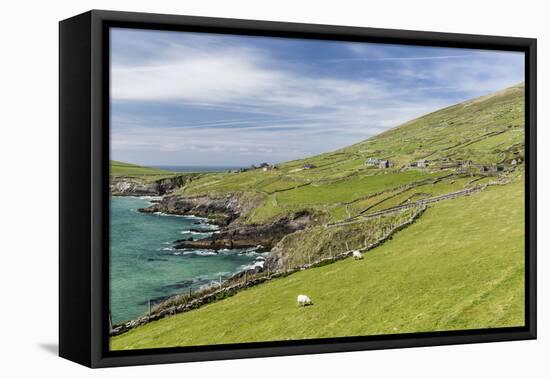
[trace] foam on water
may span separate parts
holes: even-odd
[[[110,267],[111,313],[115,323],[125,320],[132,319],[144,314],[147,309],[146,302],[151,299],[186,293],[189,288],[179,283],[189,281],[193,292],[210,280],[219,279],[219,272],[239,272],[242,267],[253,263],[258,255],[253,249],[239,250],[225,250],[215,251],[204,249],[190,250],[176,250],[173,245],[174,241],[181,239],[181,233],[193,229],[205,229],[205,236],[217,230],[217,226],[206,224],[206,219],[192,216],[181,216],[140,213],[137,209],[149,206],[148,199],[132,197],[111,197]],[[195,224],[199,218],[203,224]],[[197,234],[197,238],[203,237]]]

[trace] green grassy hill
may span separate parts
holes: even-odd
[[[385,225],[380,218],[363,218],[383,210],[475,187],[483,189],[470,195],[432,203],[415,223],[394,235],[391,240],[367,253],[361,262],[350,259],[296,273],[240,292],[234,296],[189,312],[176,315],[142,326],[111,339],[112,349],[125,349],[331,337],[494,327],[521,326],[524,321],[524,87],[519,85],[496,93],[437,111],[364,141],[340,150],[278,165],[276,170],[203,174],[178,191],[183,195],[240,193],[242,201],[251,200],[259,204],[242,216],[244,223],[264,223],[301,210],[316,213],[316,223],[306,230],[285,236],[280,243],[293,255],[287,259],[295,266],[306,259],[323,257],[326,250],[319,245],[320,241],[330,241],[334,254],[347,250],[346,240],[361,242],[361,234]],[[391,168],[368,167],[364,162],[369,158],[387,159],[394,164]],[[295,301],[298,294],[307,294],[315,301],[313,306],[298,309]],[[340,225],[337,232],[324,227],[330,223],[350,220],[360,222]],[[428,159],[428,168],[411,167],[418,159]],[[305,163],[314,165],[312,169],[304,169]]]
[[[265,171],[260,169],[239,173],[217,173],[207,174],[186,186],[180,193],[186,195],[200,194],[247,193],[248,198],[260,199],[262,205],[253,209],[245,216],[247,223],[262,223],[304,209],[320,213],[326,221],[338,221],[363,212],[372,206],[372,211],[413,199],[466,187],[475,179],[484,180],[486,175],[482,170],[483,165],[489,167],[494,165],[509,166],[513,159],[523,160],[524,148],[524,86],[521,84],[499,92],[440,110],[412,121],[369,139],[346,148],[305,159],[279,164],[276,169]],[[381,169],[366,166],[365,161],[371,157],[386,159],[393,163],[393,168]],[[427,159],[430,166],[424,170],[406,167],[419,159]],[[471,167],[465,167],[458,171],[456,166],[469,163]],[[304,169],[305,163],[314,164],[314,169]],[[439,179],[450,174],[451,178]]]
[[[113,350],[126,349],[331,337],[516,326],[524,325],[524,265],[523,183],[519,180],[512,184],[490,188],[481,194],[440,202],[429,208],[417,222],[380,247],[366,254],[362,262],[351,259],[297,273],[241,292],[232,297],[187,313],[180,314],[145,325],[111,339],[111,346]],[[295,303],[297,294],[308,294],[314,302],[314,306],[299,308]]]
[[[141,166],[133,164],[111,160],[110,163],[110,175],[113,177],[121,176],[126,177],[138,178],[143,179],[149,181],[153,181],[162,178],[173,176],[177,174],[177,173],[161,169]]]

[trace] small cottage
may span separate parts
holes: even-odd
[[[428,167],[428,161],[425,159],[421,159],[417,161],[417,167],[422,168],[424,168]]]
[[[379,168],[383,169],[385,168],[389,168],[390,166],[390,162],[387,160],[379,160]]]
[[[308,163],[304,163],[302,168],[305,169],[311,169],[316,168],[316,166],[312,164]]]
[[[368,166],[379,166],[380,160],[380,159],[371,157],[366,160],[365,163]]]

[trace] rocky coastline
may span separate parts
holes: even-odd
[[[201,196],[178,196],[174,195],[168,196],[146,208],[137,210],[144,213],[163,213],[177,215],[191,215],[208,219],[208,222],[216,225],[221,228],[205,239],[195,240],[191,238],[177,241],[174,245],[174,249],[205,249],[218,250],[223,249],[246,248],[259,246],[263,249],[269,250],[273,247],[287,234],[306,228],[312,221],[311,215],[306,212],[301,212],[263,224],[243,224],[240,219],[245,209],[237,195],[229,194],[221,197]]]
[[[216,250],[222,249],[245,248],[258,246],[262,249],[271,249],[286,235],[305,228],[311,221],[310,213],[302,212],[289,217],[284,217],[269,223],[258,225],[257,224],[229,226],[221,229],[207,238],[199,240],[186,240],[180,241],[174,245],[174,249],[200,249],[202,248]]]
[[[164,178],[149,182],[133,177],[114,176],[110,178],[110,191],[111,195],[120,196],[160,196],[168,194],[185,185],[192,177],[188,175],[178,175],[176,176]]]
[[[271,255],[281,253],[275,246],[287,235],[305,229],[313,223],[313,215],[307,211],[303,211],[288,215],[263,224],[246,224],[244,215],[259,205],[253,197],[244,199],[238,194],[185,196],[173,194],[174,190],[186,184],[184,180],[165,180],[148,183],[134,179],[111,178],[111,194],[125,196],[159,196],[147,207],[138,209],[140,213],[157,214],[165,214],[185,216],[196,216],[198,226],[194,232],[211,234],[205,238],[190,237],[174,241],[172,248],[179,250],[190,250],[205,249],[217,252],[223,249],[242,249],[253,248],[258,251],[269,252],[267,256],[260,258],[262,262],[235,274],[226,280],[227,284],[239,282],[249,276],[269,272],[273,274],[279,269],[276,263],[280,257]],[[199,226],[207,223],[218,227],[212,230],[205,229]]]
[[[190,237],[174,241],[173,248],[178,250],[193,249],[206,249],[214,251],[229,249],[258,248],[264,251],[270,251],[266,262],[273,270],[277,269],[278,253],[277,245],[281,239],[287,235],[306,228],[313,223],[313,215],[305,211],[296,213],[262,224],[251,224],[245,223],[243,216],[259,205],[254,198],[243,199],[241,195],[233,193],[221,195],[198,195],[186,196],[173,194],[175,190],[183,186],[194,177],[187,175],[179,175],[148,182],[135,177],[111,176],[110,185],[110,194],[117,196],[154,196],[159,198],[151,202],[150,206],[138,209],[139,212],[152,214],[159,213],[186,216],[194,216],[206,219],[208,223],[219,227],[206,238],[198,238]],[[210,232],[200,228],[197,232]]]
[[[223,227],[228,225],[234,221],[240,216],[242,209],[238,197],[233,195],[228,195],[221,197],[212,197],[204,195],[196,196],[167,195],[157,202],[146,208],[137,209],[143,213],[162,213],[174,215],[196,216],[203,218],[207,218],[210,223]]]

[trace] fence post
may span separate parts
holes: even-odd
[[[110,309],[109,311],[109,332],[113,331],[112,330],[112,315]]]
[[[189,290],[189,298],[191,298],[192,294],[192,288],[190,285]]]
[[[152,316],[151,315],[151,301],[149,298],[148,303],[148,317]]]
[[[220,275],[219,278],[219,285],[221,289],[222,286],[222,275]]]
[[[247,282],[247,272],[246,270],[244,275],[245,285]]]

